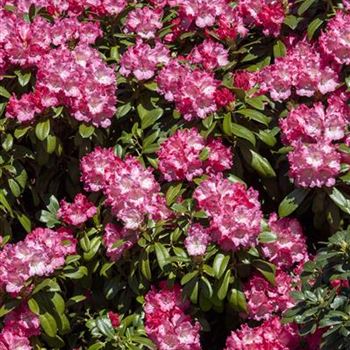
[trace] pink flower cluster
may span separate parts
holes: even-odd
[[[321,186],[331,187],[335,185],[336,177],[339,173],[341,169],[340,164],[341,160],[341,156],[333,144],[326,144],[321,142],[312,144],[304,144],[299,142],[294,145],[294,150],[288,154],[288,158],[290,165],[290,176],[295,180],[296,184],[302,187],[323,187]]]
[[[292,89],[295,89],[295,93],[300,96],[312,97],[317,92],[324,94],[335,91],[339,84],[338,73],[338,68],[333,65],[320,51],[305,40],[295,43],[293,39],[290,39],[289,48],[286,56],[282,57],[276,59],[274,64],[268,66],[259,72],[257,72],[257,79],[260,84],[260,89],[262,93],[268,92],[272,98],[277,101],[284,101],[292,95]]]
[[[214,25],[218,17],[224,14],[228,7],[226,0],[218,0],[214,2],[210,0],[190,0],[192,1],[184,0],[176,0],[174,1],[170,0],[169,3],[175,5],[179,6],[180,10],[180,16],[185,16],[188,20],[192,20],[199,28],[209,27]]]
[[[204,119],[208,115],[216,111],[218,107],[215,101],[215,94],[219,86],[219,82],[214,77],[212,73],[198,69],[193,70],[186,66],[181,65],[178,61],[172,61],[161,70],[157,78],[158,87],[159,92],[170,102],[174,102],[176,107],[185,119],[189,121],[196,118]]]
[[[282,0],[239,0],[239,6],[240,14],[241,16],[247,24],[253,23],[255,26],[263,28],[263,34],[268,35],[278,36],[280,32],[282,24],[285,18],[285,12],[284,5]]]
[[[166,282],[160,284],[160,290],[156,290],[154,287],[146,294],[144,307],[145,315],[145,328],[148,335],[155,344],[159,350],[201,350],[199,335],[201,327],[199,323],[192,320],[190,316],[186,314],[187,304],[182,302],[182,295],[180,287],[176,284],[171,290],[167,287]]]
[[[31,350],[32,348],[29,338],[40,334],[40,325],[39,318],[29,310],[28,306],[24,302],[21,305],[7,315],[4,320],[4,325],[1,331],[0,336],[0,350],[8,350],[12,349],[25,350]]]
[[[342,11],[338,11],[335,17],[328,22],[327,29],[321,36],[319,40],[321,45],[322,49],[336,61],[340,64],[350,65],[350,39],[349,41],[350,34],[350,14],[345,13]]]
[[[102,60],[97,50],[90,47],[102,33],[99,26],[91,22],[83,23],[74,18],[57,19],[52,25],[41,17],[36,17],[32,23],[24,21],[21,16],[5,11],[0,11],[0,74],[11,65],[18,65],[37,69],[35,91],[23,95],[19,98],[12,96],[8,104],[6,116],[24,122],[32,121],[37,114],[43,113],[47,108],[61,105],[66,106],[77,120],[92,123],[97,126],[107,127],[116,110],[115,83],[115,76],[114,69],[106,65]],[[73,50],[67,48],[73,41],[79,43]]]
[[[281,270],[277,270],[275,278],[275,285],[270,284],[262,275],[258,274],[253,275],[244,286],[244,292],[248,305],[248,317],[255,320],[267,320],[272,318],[274,314],[280,314],[295,304],[290,294],[293,289],[293,278],[287,273]]]
[[[214,240],[225,250],[233,250],[250,247],[256,245],[257,241],[257,237],[261,230],[261,224],[262,214],[258,197],[258,192],[251,188],[247,189],[243,184],[237,183],[233,183],[226,179],[224,179],[221,173],[200,183],[200,184],[194,192],[193,196],[197,201],[200,209],[204,210],[210,218],[210,228]]]
[[[192,181],[196,177],[200,176],[204,173],[211,174],[216,174],[232,167],[232,155],[230,149],[222,144],[221,140],[215,139],[207,141],[200,135],[196,128],[179,130],[161,144],[160,150],[158,151],[159,169],[167,181],[184,180]],[[203,161],[200,155],[205,151],[209,152]]]
[[[6,290],[7,292],[15,295],[20,293],[31,277],[38,276],[47,276],[53,273],[57,269],[64,265],[66,256],[76,253],[76,241],[70,230],[61,228],[56,231],[42,228],[37,228],[26,236],[24,240],[14,244],[7,244],[0,253],[0,288]]]
[[[170,55],[169,49],[159,42],[157,42],[153,48],[149,44],[145,43],[141,40],[137,40],[136,44],[134,46],[130,46],[127,50],[122,56],[120,62],[120,70],[119,70],[121,74],[128,77],[132,74],[139,80],[147,80],[153,77],[157,69],[158,65],[163,64],[167,64],[170,59],[169,55]]]
[[[316,103],[310,107],[302,104],[291,110],[287,117],[280,122],[284,142],[293,146],[294,150],[288,154],[288,158],[291,166],[290,173],[298,185],[304,187],[312,187],[333,186],[335,183],[335,178],[340,171],[341,154],[337,151],[337,146],[332,142],[341,140],[346,136],[347,126],[350,119],[350,109],[347,103],[348,95],[343,92],[336,92],[328,98],[328,106],[326,109],[322,103]]]
[[[310,107],[302,104],[292,110],[285,119],[282,119],[280,123],[285,143],[293,145],[296,142],[301,141],[304,143],[315,143],[321,140],[326,143],[344,138],[347,125],[350,119],[350,115],[349,108],[343,100],[338,96],[334,96],[328,100],[328,106],[326,109],[321,102],[316,103]]]
[[[108,223],[105,228],[105,232],[103,238],[103,244],[106,249],[106,254],[111,261],[115,261],[119,260],[125,251],[133,247],[136,242],[138,238],[138,235],[136,231],[126,229],[116,225]]]
[[[68,203],[64,200],[61,200],[59,209],[57,213],[57,217],[62,220],[67,224],[75,226],[79,226],[80,225],[96,214],[97,210],[93,203],[91,203],[85,195],[80,193],[75,196],[73,203]]]
[[[191,63],[204,66],[203,68],[210,71],[215,69],[219,67],[223,67],[229,63],[228,56],[228,50],[221,44],[214,41],[210,39],[206,39],[203,43],[193,48],[188,58]]]
[[[141,8],[137,8],[129,13],[126,19],[124,32],[129,33],[135,33],[143,39],[150,39],[155,37],[155,32],[162,28],[162,24],[161,19],[162,15],[162,11],[157,9],[155,11],[148,7],[143,7]]]
[[[12,6],[16,6],[19,13],[28,13],[31,5],[34,5],[38,8],[45,8],[51,16],[58,16],[67,12],[69,16],[78,16],[84,11],[89,8],[92,12],[98,15],[107,15],[116,16],[125,8],[127,4],[127,0],[29,0],[14,0],[9,1],[5,0],[4,3]]]
[[[171,212],[166,208],[165,199],[160,192],[160,186],[155,179],[151,168],[145,169],[135,157],[129,156],[124,160],[117,157],[114,153],[112,149],[106,149],[96,148],[94,151],[82,158],[81,163],[82,180],[84,183],[85,189],[95,191],[102,190],[107,197],[106,203],[110,205],[115,216],[124,223],[126,229],[136,230],[144,221],[146,215],[155,220],[168,218]]]
[[[187,236],[184,242],[187,251],[190,256],[202,256],[205,254],[208,244],[211,240],[211,238],[209,230],[200,224],[193,224],[188,228]]]
[[[300,340],[296,326],[288,324],[284,325],[278,317],[275,317],[266,321],[259,326],[251,329],[247,324],[243,324],[240,329],[231,333],[226,342],[226,346],[225,350],[299,350]]]
[[[276,241],[262,244],[262,249],[264,256],[272,263],[278,267],[287,271],[298,264],[302,264],[309,259],[307,250],[306,239],[300,224],[296,219],[285,218],[279,219],[276,214],[272,214],[270,217],[268,222],[271,232],[276,235]]]

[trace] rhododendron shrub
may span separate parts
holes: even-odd
[[[348,266],[350,198],[350,6],[347,0],[319,1],[245,0],[0,0],[0,349],[148,350],[348,350],[349,270]]]

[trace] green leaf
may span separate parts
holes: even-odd
[[[260,112],[252,109],[239,109],[241,110],[237,110],[236,112],[243,115],[248,118],[254,120],[267,126],[268,126],[271,119]]]
[[[65,302],[62,296],[58,293],[53,293],[51,300],[53,304],[55,307],[55,311],[59,314],[63,314],[65,310]]]
[[[95,131],[95,127],[92,125],[80,124],[79,129],[79,134],[80,134],[82,138],[88,138],[93,135],[94,131]]]
[[[5,208],[12,217],[14,216],[11,206],[7,200],[7,193],[4,189],[0,189],[0,202]]]
[[[48,312],[44,312],[46,313],[39,315],[40,323],[42,328],[47,335],[51,337],[55,337],[57,333],[57,324],[54,317],[50,314]]]
[[[97,318],[96,321],[96,325],[99,330],[101,333],[109,338],[113,338],[115,334],[114,328],[112,326],[111,322],[107,316],[103,316],[105,317]]]
[[[263,157],[259,154],[252,150],[250,150],[251,156],[252,154],[251,166],[261,175],[265,177],[276,177],[276,173],[267,159]]]
[[[276,40],[278,41],[274,44],[273,49],[274,57],[276,58],[285,56],[286,52],[286,48],[284,44],[281,40]]]
[[[350,214],[350,200],[343,195],[337,188],[333,188],[332,192],[329,196],[338,207],[344,212],[348,214]]]
[[[168,206],[171,206],[174,202],[180,193],[182,188],[182,183],[177,184],[179,185],[174,186],[170,186],[166,193],[166,202]]]
[[[198,280],[196,280],[193,286],[192,290],[190,294],[190,299],[192,303],[197,304],[198,300],[199,283]]]
[[[46,149],[47,153],[51,154],[56,150],[57,140],[56,136],[52,135],[48,135],[46,139]]]
[[[181,285],[184,285],[188,283],[189,282],[198,275],[198,270],[197,270],[190,272],[183,276],[181,280]]]
[[[308,25],[307,32],[307,36],[310,41],[313,37],[318,28],[324,23],[324,20],[319,19],[321,18],[316,18]]]
[[[289,15],[285,17],[284,24],[285,24],[293,30],[295,30],[297,27],[299,23],[302,19],[303,18],[299,18],[293,15]]]
[[[305,12],[311,7],[316,0],[305,0],[298,9],[297,13],[298,13],[299,16],[303,15],[304,13]]]
[[[47,120],[40,122],[36,125],[35,129],[35,133],[37,137],[40,141],[44,141],[46,139],[50,132],[50,121],[48,118]]]
[[[37,302],[34,298],[30,298],[28,301],[28,306],[29,308],[34,314],[39,315],[40,313],[40,308]]]
[[[116,115],[118,119],[123,117],[131,110],[132,106],[130,102],[126,102],[128,103],[121,104],[118,106]]]
[[[12,193],[15,197],[19,197],[21,193],[21,189],[17,182],[15,180],[11,179],[9,179],[8,182],[10,188]]]
[[[0,96],[2,96],[6,98],[10,98],[11,96],[11,94],[2,86],[0,86]]]
[[[165,247],[164,246],[164,245],[158,242],[157,241],[154,245],[155,250],[158,263],[160,268],[163,270],[164,266],[168,264],[169,262],[169,253]]]
[[[17,75],[19,84],[23,87],[27,85],[29,82],[31,78],[31,72],[23,73],[19,70],[16,70],[15,73]]]
[[[17,212],[15,213],[17,218],[21,224],[22,226],[28,233],[31,232],[31,221],[28,216],[23,213]]]
[[[232,122],[231,125],[231,132],[236,136],[245,139],[255,146],[256,142],[255,136],[254,135],[250,130],[243,126]]]
[[[231,115],[230,113],[226,113],[223,120],[223,130],[226,135],[231,136],[232,136],[232,130],[231,126],[232,124]]]
[[[67,278],[74,279],[79,279],[83,278],[83,277],[88,275],[88,271],[86,267],[84,266],[80,266],[79,268],[74,271],[70,272],[65,272],[64,274]],[[69,271],[71,271],[70,269]]]
[[[213,264],[213,268],[215,275],[217,279],[220,279],[224,273],[228,265],[230,258],[229,256],[226,256],[220,253],[219,253],[217,254],[216,255]]]
[[[221,279],[219,282],[219,286],[217,292],[217,296],[219,300],[221,300],[225,299],[226,296],[228,291],[229,283],[230,285],[231,271],[229,270],[227,270],[225,274]]]
[[[232,288],[229,293],[228,300],[228,301],[232,308],[238,312],[244,312],[246,313],[248,309],[246,299],[244,294],[242,291],[235,288]]]
[[[11,134],[7,134],[4,141],[2,142],[2,146],[5,151],[9,151],[12,148],[13,144],[13,138]]]
[[[275,265],[272,264],[260,259],[257,259],[253,261],[253,267],[254,265],[256,269],[263,274],[266,279],[273,285],[275,285],[275,277],[276,269]]]
[[[278,213],[280,217],[285,217],[289,215],[295,211],[303,201],[309,192],[309,190],[298,188],[289,193],[285,198],[284,198],[280,204],[278,209]]]
[[[141,255],[140,261],[141,271],[144,277],[149,281],[151,281],[152,277],[152,274],[150,266],[149,256],[147,252],[143,252]]]
[[[105,344],[100,342],[94,344],[90,346],[89,346],[88,350],[99,350],[105,348]]]
[[[164,111],[164,110],[160,108],[156,108],[144,115],[141,121],[141,127],[143,130],[151,126],[163,115]]]
[[[258,238],[260,243],[271,243],[276,241],[277,239],[277,235],[275,233],[268,231],[267,231],[260,233],[260,234]]]

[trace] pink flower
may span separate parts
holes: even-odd
[[[125,27],[124,31],[127,33],[135,33],[143,39],[150,39],[155,37],[156,31],[162,28],[162,21],[161,23],[162,12],[158,10],[153,10],[148,7],[143,7],[141,8],[137,8],[131,11],[126,18]]]
[[[125,228],[133,230],[138,228],[144,222],[146,215],[155,220],[164,219],[169,218],[170,212],[166,207],[165,198],[160,195],[160,186],[155,179],[151,168],[145,169],[135,157],[128,156],[119,166],[115,168],[107,187],[104,192],[107,197],[107,203],[111,206],[112,210],[116,217],[124,223]]]
[[[175,285],[171,290],[167,288],[166,283],[161,283],[161,288],[158,292],[154,287],[146,294],[144,310],[146,319],[145,324],[146,333],[155,344],[159,350],[201,350],[199,335],[201,327],[199,323],[192,320],[190,316],[186,314],[187,304],[182,302],[181,290],[179,286]]]
[[[189,1],[183,0],[178,0],[176,5],[179,5],[181,12],[188,17],[194,20],[195,24],[200,28],[204,28],[209,26],[213,26],[218,16],[222,15],[229,7],[225,0],[218,0],[214,2],[210,0],[193,0]]]
[[[162,69],[158,76],[157,80],[159,88],[159,92],[164,95],[167,100],[174,101],[176,107],[184,117],[186,120],[191,121],[192,119],[199,118],[203,119],[209,114],[216,111],[218,108],[215,101],[215,94],[218,87],[218,82],[213,75],[205,71],[197,70],[192,71],[190,68],[181,66],[177,63],[173,62]]]
[[[125,251],[131,249],[136,242],[138,238],[137,232],[123,228],[113,224],[108,223],[105,228],[105,232],[103,238],[103,243],[106,248],[106,255],[113,261],[118,261],[121,257]],[[114,248],[113,245],[117,245]]]
[[[117,313],[115,313],[111,311],[109,311],[108,314],[108,316],[111,322],[113,328],[118,328],[120,325],[120,315]]]
[[[288,159],[290,163],[290,175],[295,181],[298,186],[305,187],[320,187],[324,186],[329,187],[334,186],[336,177],[340,171],[340,161],[341,157],[335,146],[321,140],[321,142],[312,144],[304,144],[299,142],[294,145],[294,150],[288,154]]]
[[[330,100],[329,106],[326,110],[322,104],[323,103],[316,103],[311,107],[302,104],[292,110],[285,119],[282,119],[280,123],[284,138],[290,145],[300,141],[310,143],[314,143],[320,140],[333,141],[342,139],[345,135],[346,127],[348,123],[348,116],[344,113],[347,107],[345,103],[338,97],[335,97]]]
[[[30,337],[35,336],[40,334],[40,324],[39,317],[29,310],[27,304],[23,303],[21,305],[6,315],[4,322],[4,328],[12,331],[10,332],[26,337]]]
[[[281,26],[284,21],[285,17],[285,13],[282,1],[278,0],[239,0],[239,8],[241,15],[244,19],[246,23],[252,23],[257,26],[263,28],[263,34],[268,35],[278,36],[280,32]]]
[[[343,5],[345,9],[350,10],[350,1],[348,0],[343,0]]]
[[[229,63],[228,58],[228,50],[226,50],[222,44],[217,43],[210,39],[206,39],[203,43],[195,47],[192,50],[189,56],[189,61],[194,64],[201,64],[205,70],[212,70],[226,65]]]
[[[37,228],[27,235],[25,239],[15,244],[7,244],[0,253],[0,288],[5,290],[9,293],[16,295],[19,293],[30,278],[36,276],[47,276],[53,273],[57,269],[64,265],[66,256],[76,253],[76,241],[73,237],[72,232],[66,229],[61,228],[55,231],[49,229]]]
[[[271,214],[268,222],[271,232],[276,235],[276,241],[262,244],[262,250],[264,255],[270,262],[283,269],[287,269],[291,268],[297,264],[307,262],[309,259],[307,251],[306,238],[299,222],[295,219],[283,218],[279,220],[276,214]]]
[[[208,142],[200,135],[196,129],[187,129],[179,130],[173,135],[163,142],[158,153],[159,165],[159,169],[162,173],[167,181],[184,180],[192,181],[194,177],[201,176],[204,172],[214,174],[229,169],[232,165],[232,157],[230,149],[224,146],[220,140],[212,140]],[[201,151],[208,150],[208,156],[206,160],[201,160]]]
[[[83,157],[80,162],[81,176],[81,180],[84,184],[85,191],[99,191],[105,188],[107,183],[109,182],[115,167],[117,167],[121,162],[120,158],[115,155],[113,149],[105,149],[98,147],[96,147],[93,152],[90,153]]]
[[[256,80],[260,83],[260,89],[262,93],[269,92],[272,98],[277,101],[282,101],[290,97],[294,86],[297,95],[311,97],[318,91],[324,94],[335,91],[339,83],[338,72],[338,68],[330,63],[325,56],[320,54],[319,50],[304,40],[297,43],[292,42],[289,46],[286,56],[275,59],[275,63],[266,67],[257,74]]]
[[[249,31],[244,22],[242,15],[238,6],[232,7],[230,6],[225,9],[225,12],[221,14],[217,22],[218,29],[216,30],[218,36],[223,40],[229,40],[231,41],[236,39],[239,34],[242,37],[246,37]]]
[[[84,157],[81,162],[82,176],[82,180],[85,184],[85,189],[95,191],[102,190],[107,197],[106,203],[110,205],[115,216],[125,224],[125,228],[135,230],[144,222],[146,215],[155,220],[165,220],[170,216],[170,212],[166,206],[165,199],[160,193],[160,186],[155,179],[151,168],[145,169],[135,157],[128,156],[124,161],[114,155],[112,149],[106,149],[96,148],[97,149]]]
[[[11,97],[7,105],[6,117],[12,119],[16,119],[22,123],[28,122],[33,120],[37,114],[43,113],[43,108],[40,103],[39,105],[33,95],[35,94],[29,93],[27,94],[23,94],[19,100],[15,96],[11,96]]]
[[[157,42],[154,48],[147,44],[142,42],[141,40],[137,40],[136,45],[128,48],[126,52],[122,56],[120,62],[120,73],[125,76],[128,76],[132,74],[139,80],[147,80],[153,77],[156,71],[159,64],[167,64],[169,61],[169,51],[164,45],[159,42]]]
[[[271,285],[262,275],[258,274],[253,275],[245,285],[244,288],[244,293],[247,300],[248,308],[248,317],[255,320],[267,320],[272,318],[274,314],[279,314],[294,306],[294,301],[290,295],[290,293],[293,289],[293,278],[281,270],[277,270],[275,280],[275,286]]]
[[[277,316],[271,319],[254,328],[250,328],[247,324],[243,324],[240,329],[231,333],[226,342],[226,346],[225,350],[294,350],[298,348],[300,341],[296,325],[285,324],[285,326]]]
[[[320,36],[319,41],[321,46],[324,51],[340,64],[350,65],[350,39],[349,41],[350,34],[350,15],[342,11],[338,11],[335,17],[328,22],[327,28],[325,32]]]
[[[204,210],[211,219],[210,227],[214,240],[225,250],[235,250],[241,248],[246,248],[253,246],[257,243],[257,237],[260,231],[262,215],[258,198],[258,192],[251,188],[247,190],[245,186],[239,183],[232,183],[228,180],[223,178],[223,175],[220,173],[200,183],[200,184],[194,192],[193,196],[197,201],[200,209]]]
[[[4,325],[1,331],[0,336],[0,350],[10,350],[14,349],[25,350],[30,350],[32,349],[29,338],[33,336],[40,335],[40,324],[38,316],[31,312],[26,304],[22,302],[22,304],[12,311],[6,315],[4,321]]]
[[[60,207],[57,213],[57,217],[62,220],[69,225],[78,226],[80,225],[96,214],[97,210],[93,203],[92,204],[84,194],[78,193],[74,199],[74,202],[70,204],[63,200],[60,203]]]
[[[189,228],[187,234],[187,236],[184,242],[187,251],[190,256],[201,256],[205,254],[208,243],[211,241],[210,235],[208,229],[204,228],[202,225],[198,224],[192,224]]]
[[[233,78],[234,82],[234,86],[240,89],[247,91],[251,89],[255,86],[256,82],[256,75],[253,73],[246,71],[239,71],[235,73]]]
[[[215,101],[218,107],[224,107],[228,105],[234,101],[235,99],[235,98],[232,92],[228,89],[224,87],[223,88],[217,89],[215,93]]]

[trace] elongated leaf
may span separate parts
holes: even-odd
[[[280,217],[285,217],[289,215],[295,211],[303,201],[306,197],[309,192],[309,190],[298,188],[297,188],[285,197],[280,204],[278,209],[278,213]]]

